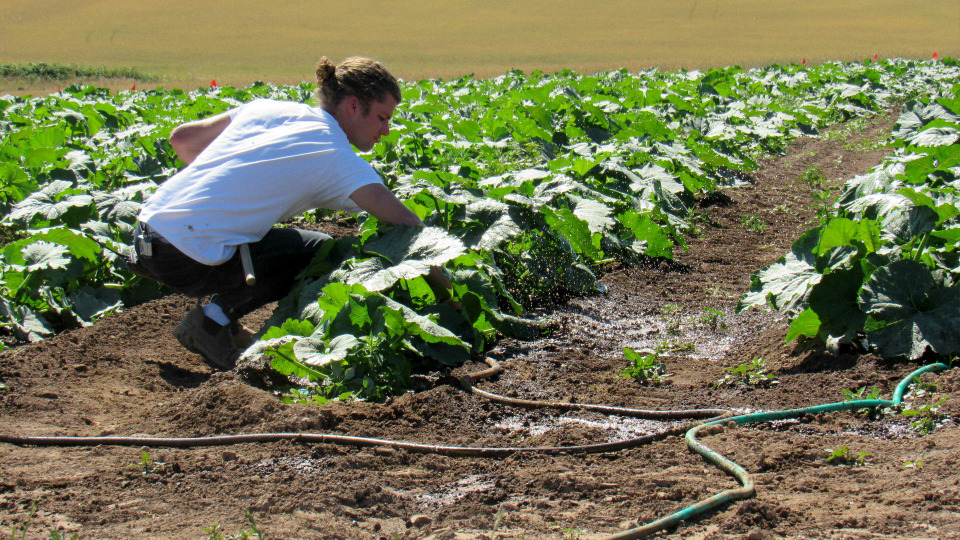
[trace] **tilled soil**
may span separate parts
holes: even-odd
[[[593,454],[515,454],[497,457],[448,456],[391,448],[288,441],[186,449],[111,446],[37,447],[0,444],[0,537],[51,538],[51,531],[87,539],[236,539],[254,527],[269,539],[357,539],[606,538],[681,510],[738,483],[686,447],[681,437],[670,436],[642,446]],[[517,398],[652,409],[722,408],[736,413],[803,407],[844,400],[843,390],[876,387],[884,398],[922,362],[891,361],[852,351],[799,351],[784,341],[786,322],[761,310],[734,314],[736,299],[748,288],[752,272],[776,260],[816,219],[815,186],[800,178],[813,166],[834,186],[877,165],[887,150],[876,145],[896,119],[894,113],[868,122],[839,127],[827,137],[794,141],[784,155],[767,160],[746,184],[701,202],[700,232],[674,260],[643,267],[609,267],[602,278],[607,294],[570,299],[535,315],[550,317],[549,333],[535,341],[503,340],[490,354],[505,370],[477,384],[481,389]],[[0,431],[7,434],[38,435],[179,437],[268,432],[325,433],[449,446],[490,447],[551,447],[603,443],[665,431],[679,424],[586,412],[504,405],[470,393],[454,382],[461,376],[487,367],[480,360],[446,373],[418,375],[420,389],[382,403],[335,403],[324,406],[287,405],[232,373],[213,373],[200,358],[181,349],[169,333],[193,302],[173,295],[108,317],[93,326],[0,353]],[[924,391],[908,396],[912,410],[943,401],[925,435],[909,425],[917,416],[841,412],[726,428],[701,440],[748,470],[756,485],[756,497],[720,506],[654,537],[718,539],[825,538],[835,539],[960,538],[959,372],[923,375]],[[624,347],[674,349],[663,356],[668,375],[661,385],[646,385],[622,376]],[[732,368],[762,357],[778,382],[769,385],[717,384]],[[245,323],[255,325],[270,314],[262,310]],[[846,447],[846,460],[827,458]],[[751,216],[769,224],[760,231]]]

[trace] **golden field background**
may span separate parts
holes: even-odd
[[[162,77],[154,86],[189,88],[208,85],[211,79],[238,87],[259,80],[288,84],[313,79],[313,67],[322,54],[336,61],[355,54],[378,58],[398,76],[408,80],[437,77],[446,78],[472,74],[481,77],[497,75],[511,69],[554,71],[567,68],[585,73],[617,68],[697,69],[731,65],[749,67],[777,63],[860,60],[874,56],[928,59],[934,53],[955,58],[960,56],[960,3],[956,0],[482,0],[360,0],[346,3],[321,0],[69,0],[4,0],[0,15],[0,63],[52,62],[112,67],[133,67]],[[18,90],[8,82],[0,82],[0,91]]]

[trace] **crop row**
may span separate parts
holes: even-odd
[[[798,339],[811,346],[827,346],[833,349],[848,343],[865,350],[874,350],[887,357],[905,356],[913,360],[930,353],[945,356],[960,354],[960,237],[960,83],[948,89],[907,102],[889,143],[897,150],[870,173],[847,181],[829,216],[795,242],[790,253],[755,274],[750,292],[741,299],[739,309],[765,305],[786,313],[792,322],[787,340]]]

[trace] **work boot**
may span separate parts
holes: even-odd
[[[204,315],[202,307],[198,305],[190,311],[173,331],[173,334],[184,348],[202,356],[211,367],[221,370],[229,370],[234,367],[240,352],[234,341],[231,325],[222,326]]]
[[[238,349],[245,350],[253,343],[253,338],[255,332],[238,321],[235,321],[230,324],[233,340]]]

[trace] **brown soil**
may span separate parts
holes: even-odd
[[[458,538],[603,538],[673,513],[737,484],[734,480],[687,449],[682,439],[673,437],[624,451],[587,455],[515,455],[505,458],[449,457],[390,449],[287,442],[187,449],[144,448],[154,465],[143,465],[141,448],[107,446],[65,448],[0,445],[0,538],[29,525],[27,538],[49,538],[51,530],[97,539],[159,538],[184,539],[237,537],[251,526],[243,514],[247,511],[269,539]],[[786,323],[775,315],[756,311],[734,314],[735,299],[747,289],[751,272],[777,259],[816,218],[811,184],[798,179],[812,166],[835,184],[877,165],[886,150],[869,145],[891,129],[893,115],[828,137],[795,141],[785,155],[767,160],[745,185],[702,203],[702,232],[674,262],[645,267],[611,267],[603,278],[608,294],[569,300],[551,309],[551,334],[531,343],[504,339],[492,353],[506,371],[479,386],[491,391],[531,399],[551,399],[655,409],[721,407],[737,412],[802,407],[844,400],[842,390],[876,386],[887,399],[897,383],[921,364],[850,353],[796,352],[784,340]],[[108,435],[187,436],[264,432],[321,432],[444,445],[481,446],[533,446],[595,443],[666,429],[670,425],[591,413],[522,408],[496,404],[465,392],[436,373],[419,377],[424,389],[377,404],[287,405],[229,373],[212,373],[199,357],[181,350],[169,332],[191,306],[191,300],[173,296],[133,308],[86,328],[0,354],[0,432],[27,435]],[[890,411],[876,418],[845,412],[726,429],[702,440],[752,473],[757,489],[755,498],[723,505],[656,537],[718,539],[823,538],[960,538],[959,372],[923,375],[927,394],[911,398],[913,408],[945,398],[934,431],[923,435],[907,426],[912,419]],[[665,342],[692,346],[666,355],[667,383],[654,387],[621,377],[624,345],[639,349]],[[768,386],[714,386],[731,368],[762,356],[780,383]],[[756,216],[770,225],[761,233],[744,228],[743,217]],[[831,451],[847,447],[849,462],[827,461]],[[454,371],[455,376],[485,367],[477,362]],[[711,325],[706,307],[724,314]]]

